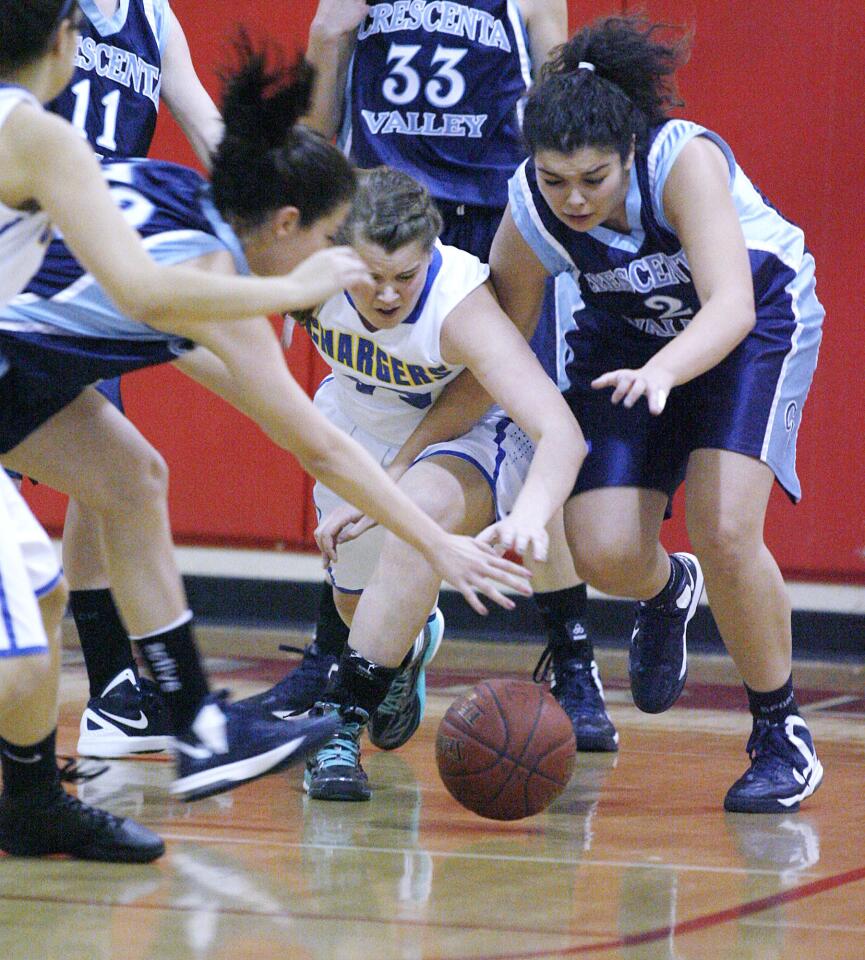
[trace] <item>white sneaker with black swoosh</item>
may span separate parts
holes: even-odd
[[[83,756],[103,758],[117,758],[139,753],[164,751],[170,747],[171,741],[166,713],[155,683],[144,678],[138,680],[131,669],[124,669],[111,680],[100,696],[90,698],[81,718],[77,752]]]
[[[241,705],[227,703],[227,690],[209,695],[202,703],[189,731],[174,740],[177,776],[170,788],[171,793],[186,801],[196,800],[232,789],[241,784],[281,770],[316,750],[329,739],[341,722],[337,714],[295,717],[283,720],[248,710]]]

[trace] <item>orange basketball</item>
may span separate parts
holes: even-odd
[[[572,775],[576,760],[576,742],[570,719],[544,687],[526,681],[493,679],[483,681],[452,704],[441,721],[436,738],[436,759],[442,781],[453,797],[465,807],[483,817],[498,820],[520,819],[543,811],[564,789]]]

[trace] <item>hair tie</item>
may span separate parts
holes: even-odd
[[[580,61],[578,64],[578,70],[582,70],[584,69],[594,73],[596,72],[596,68],[594,64],[590,62],[586,61]]]

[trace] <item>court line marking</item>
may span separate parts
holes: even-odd
[[[800,930],[827,932],[835,932],[865,934],[865,926],[855,926],[839,924],[820,924],[794,921],[744,920],[743,925],[759,929],[763,928],[770,929],[778,928]]]
[[[865,880],[865,866],[823,878],[810,883],[722,910],[692,918],[688,920],[636,934],[622,936],[605,942],[555,949],[548,949],[517,953],[493,954],[469,957],[461,956],[460,960],[543,960],[547,958],[570,957],[642,945],[703,930],[758,913],[774,907],[804,899],[853,883]],[[438,957],[430,957],[426,960],[450,960],[445,955]]]
[[[745,867],[707,866],[692,864],[620,860],[606,860],[501,854],[472,853],[463,851],[439,851],[418,847],[393,847],[347,844],[308,843],[291,841],[167,833],[160,831],[160,835],[166,840],[211,844],[219,844],[247,846],[268,846],[293,849],[332,850],[402,856],[406,854],[425,854],[435,858],[561,865],[568,867],[584,866],[604,868],[641,868],[681,872],[776,877],[789,871],[789,865],[778,869],[752,869]],[[819,876],[815,871],[803,871],[799,876],[803,878]]]

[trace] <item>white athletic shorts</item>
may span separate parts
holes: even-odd
[[[4,471],[0,468],[0,658],[46,652],[48,644],[36,598],[54,590],[61,578],[62,572],[55,552],[47,536]]]
[[[418,457],[416,462],[435,456],[454,456],[472,463],[480,472],[490,487],[497,518],[505,516],[510,512],[523,485],[534,451],[531,439],[498,408],[494,408],[468,432],[455,440],[431,445]],[[361,593],[368,582],[378,559],[385,531],[377,525],[357,539],[338,547],[338,561],[329,567],[330,580],[338,591],[349,593]],[[336,398],[338,391],[331,378],[325,378],[315,396],[315,405],[331,422],[353,438],[385,468],[401,448],[381,440],[357,426],[341,409]],[[313,488],[314,504],[320,520],[346,502],[318,481]]]

